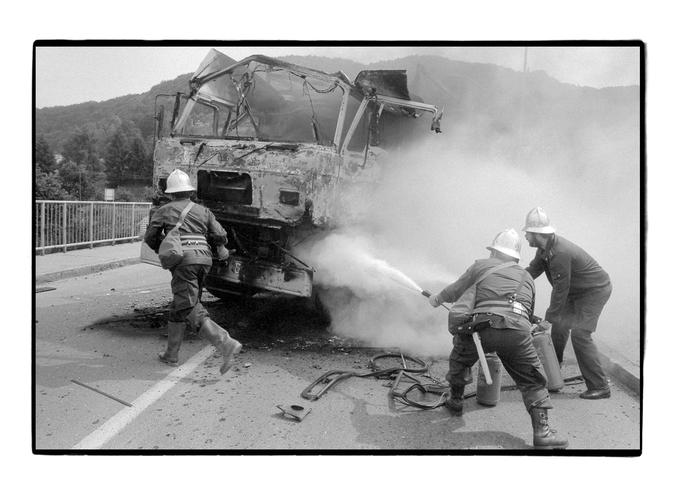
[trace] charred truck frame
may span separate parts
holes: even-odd
[[[306,239],[352,221],[362,214],[355,206],[357,195],[366,194],[380,178],[386,155],[382,142],[402,144],[415,132],[409,123],[423,112],[432,113],[431,131],[438,132],[442,114],[438,107],[409,99],[405,71],[385,70],[360,72],[353,83],[341,72],[330,74],[260,55],[254,55],[237,62],[212,49],[190,80],[190,94],[157,95],[155,113],[156,123],[153,178],[156,207],[169,199],[163,194],[168,176],[175,167],[187,172],[197,187],[197,200],[210,209],[228,232],[231,255],[227,262],[215,261],[206,282],[207,290],[219,297],[268,291],[306,297],[311,296],[314,269],[293,253],[295,246]]]

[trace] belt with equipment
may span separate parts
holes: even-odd
[[[503,314],[509,311],[510,312],[529,318],[529,313],[526,308],[521,302],[512,300],[512,298],[505,301],[487,301],[475,304],[475,312],[486,313]]]

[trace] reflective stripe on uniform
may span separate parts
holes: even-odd
[[[206,239],[204,235],[198,234],[180,234],[181,246],[202,246],[209,247]]]

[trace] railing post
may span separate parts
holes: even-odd
[[[90,202],[89,226],[89,234],[90,246],[91,250],[94,246],[93,237],[93,229],[94,221],[93,223],[94,209],[94,202]]]
[[[112,213],[112,245],[116,244],[115,243],[115,235],[116,209],[116,204],[112,203],[113,210]]]
[[[45,253],[45,204],[43,201],[41,204],[41,238],[40,242],[41,250],[42,255],[46,254]]]
[[[131,237],[135,237],[136,235],[135,209],[136,203],[132,203],[132,212],[131,217],[132,215],[131,228]]]
[[[63,205],[62,234],[63,252],[66,253],[67,251],[67,246],[66,248],[67,240],[67,203],[64,202]]]

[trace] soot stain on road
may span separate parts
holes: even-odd
[[[240,298],[232,300],[221,300],[205,294],[202,302],[216,322],[225,328],[232,335],[244,344],[245,348],[264,349],[283,349],[292,351],[329,352],[341,352],[364,345],[359,340],[336,336],[330,332],[330,323],[325,313],[314,306],[306,299],[282,296],[247,298]],[[168,319],[169,303],[150,305],[138,304],[131,306],[129,312],[98,320],[86,326],[81,330],[103,330],[132,337],[136,334],[146,335],[157,332],[160,338],[167,338],[166,328]],[[200,338],[195,332],[187,332],[184,340],[196,340]]]

